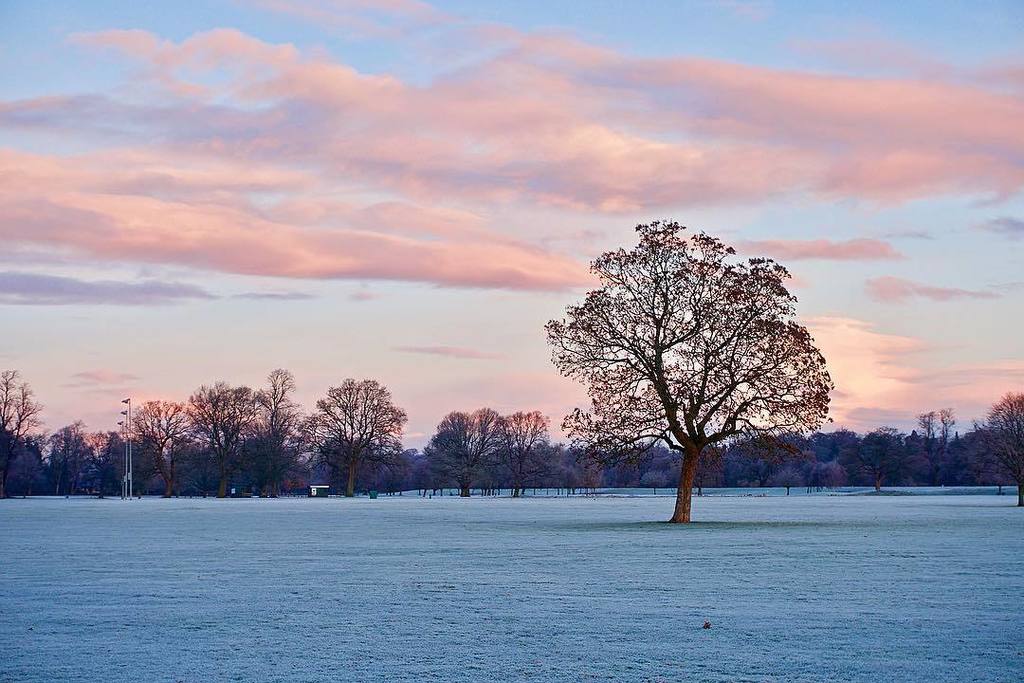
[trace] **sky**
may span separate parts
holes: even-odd
[[[886,423],[910,429],[918,412],[953,406],[964,429],[1006,391],[1024,389],[1024,8],[1020,2],[786,2],[731,0],[679,2],[420,2],[416,0],[197,0],[181,6],[160,2],[0,0],[0,368],[17,368],[44,402],[47,428],[80,419],[96,430],[114,426],[123,396],[185,400],[198,385],[218,380],[259,386],[274,367],[293,370],[305,406],[347,377],[379,379],[409,413],[406,444],[420,447],[446,412],[458,409],[543,410],[556,424],[585,394],[553,369],[542,326],[592,286],[586,264],[604,250],[631,244],[635,224],[665,218],[720,236],[746,256],[773,256],[791,269],[800,318],[813,331],[835,380],[831,426],[865,431]]]

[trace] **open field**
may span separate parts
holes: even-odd
[[[671,499],[663,496],[554,499],[419,498],[408,495],[382,499],[140,500],[33,499],[0,501],[0,681],[427,680],[1015,681],[1024,677],[1024,511],[1012,508],[1012,496],[872,496],[708,497],[697,500],[693,526],[660,524],[671,513]]]

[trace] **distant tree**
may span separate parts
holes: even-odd
[[[46,458],[46,466],[55,495],[74,495],[78,491],[83,471],[87,465],[92,453],[82,422],[76,422],[60,429],[49,437]]]
[[[325,397],[317,401],[317,411],[305,422],[306,439],[317,452],[321,460],[338,477],[343,469],[347,471],[345,495],[350,497],[354,495],[358,468],[365,460],[383,464],[393,461],[402,451],[401,437],[407,420],[406,412],[395,405],[389,390],[375,380],[361,380],[347,379],[339,386],[330,388]]]
[[[6,492],[8,496],[13,495],[33,495],[40,492],[47,492],[51,490],[49,484],[46,480],[46,470],[44,462],[44,452],[46,448],[46,439],[43,434],[34,433],[26,437],[16,459],[11,466]]]
[[[814,464],[811,471],[811,478],[807,486],[827,488],[831,489],[842,486],[846,483],[846,472],[838,460],[830,460],[826,462],[819,462]]]
[[[28,383],[21,380],[19,373],[15,370],[0,371],[0,499],[8,497],[6,487],[11,469],[19,453],[26,447],[28,437],[41,425],[40,416],[43,407],[36,401],[33,391]]]
[[[877,492],[889,480],[902,474],[908,459],[904,443],[904,435],[893,427],[881,427],[865,435],[857,447],[849,450],[845,453],[848,466],[852,471],[858,471],[866,475]]]
[[[300,407],[292,398],[295,388],[294,378],[288,370],[276,369],[267,377],[267,386],[256,393],[257,415],[252,442],[252,467],[254,479],[265,495],[279,496],[281,485],[288,475],[298,469],[301,450],[299,442],[302,424],[302,415]]]
[[[922,451],[928,470],[928,480],[931,486],[939,486],[942,482],[940,478],[948,456],[949,443],[956,423],[954,413],[951,408],[945,408],[938,411],[931,411],[918,415],[917,424],[921,431]]]
[[[504,436],[501,416],[490,408],[482,408],[470,413],[456,411],[448,414],[442,419],[424,452],[441,476],[456,483],[462,497],[469,497],[472,485],[481,471],[494,464],[500,456]]]
[[[842,453],[851,448],[855,447],[859,444],[860,438],[856,433],[850,430],[841,428],[830,432],[817,432],[811,435],[808,440],[811,449],[814,453],[817,460],[821,462],[835,461],[839,459]]]
[[[189,398],[188,413],[194,436],[204,444],[206,453],[214,460],[218,477],[218,498],[226,497],[230,476],[242,466],[241,458],[245,439],[251,428],[256,415],[255,397],[251,389],[243,386],[233,387],[224,382],[218,382],[211,386],[202,386]]]
[[[1016,482],[1018,490],[1018,507],[1024,507],[1024,393],[1007,393],[1007,394],[990,408],[986,419],[985,428],[989,436],[988,444],[993,454],[1005,471]]]
[[[216,491],[220,481],[219,465],[210,448],[207,440],[192,439],[177,458],[181,466],[177,478],[180,493],[197,494],[205,497],[212,491]]]
[[[666,487],[669,481],[666,473],[662,470],[651,469],[644,473],[640,478],[640,483],[642,487],[653,489],[656,496],[657,489]]]
[[[767,487],[776,473],[785,466],[814,456],[801,448],[807,443],[800,435],[792,434],[775,435],[754,433],[733,440],[727,454],[734,466],[741,468],[746,475],[745,484],[755,483],[759,487]]]
[[[963,475],[968,484],[985,486],[993,485],[998,487],[998,495],[1002,495],[1004,486],[1013,481],[994,453],[991,435],[983,423],[975,422],[972,430],[966,433],[963,438],[957,441],[958,448],[961,453],[964,471]]]
[[[580,486],[587,492],[594,492],[601,486],[606,473],[604,462],[608,460],[599,457],[595,458],[585,453],[579,452],[577,461],[580,465],[579,478]]]
[[[724,463],[725,449],[718,445],[713,445],[705,448],[698,462],[697,470],[695,476],[695,482],[698,496],[703,496],[703,489],[711,485],[722,474]]]
[[[86,438],[89,448],[89,455],[86,468],[89,488],[100,498],[117,492],[122,472],[125,444],[124,440],[117,431],[103,431],[87,434]]]
[[[929,473],[929,483],[934,486],[938,484],[938,478],[940,466],[936,434],[937,430],[938,416],[934,410],[917,415],[917,424],[920,430],[921,449],[924,460]]]
[[[143,451],[150,457],[153,467],[164,483],[163,497],[168,498],[176,493],[177,473],[179,457],[191,435],[192,426],[187,406],[182,402],[154,400],[144,403],[136,413],[133,420],[133,429]]]
[[[740,435],[811,431],[826,418],[832,384],[825,362],[808,331],[794,320],[796,299],[784,287],[790,273],[768,258],[736,262],[734,249],[703,233],[685,238],[679,224],[657,222],[638,226],[639,246],[605,253],[593,262],[591,269],[602,285],[588,294],[582,304],[568,307],[566,319],[548,322],[547,333],[556,366],[562,374],[584,382],[591,400],[590,412],[576,411],[563,423],[576,445],[597,456],[614,459],[633,458],[659,440],[683,456],[672,522],[690,522],[693,484],[701,455],[706,447]]]
[[[431,466],[430,460],[421,452],[417,451],[409,452],[409,482],[412,488],[418,489],[424,496],[429,491],[434,491],[441,487],[437,479],[437,474]]]
[[[582,471],[577,453],[569,448],[560,445],[555,447],[553,458],[555,465],[551,474],[553,486],[565,488],[568,493],[574,493],[582,484]]]
[[[420,454],[414,449],[408,449],[399,453],[388,462],[375,467],[373,475],[374,486],[377,490],[386,492],[390,494],[399,493],[409,487],[405,484],[410,481],[413,469]]]
[[[517,412],[502,418],[500,423],[501,435],[500,457],[509,474],[513,498],[522,495],[526,484],[534,481],[548,469],[551,454],[548,419],[538,411]]]
[[[803,486],[805,483],[805,478],[803,473],[799,467],[792,463],[788,463],[780,469],[771,475],[769,482],[772,486],[784,487],[786,490],[786,496],[790,495],[790,488],[796,486]]]

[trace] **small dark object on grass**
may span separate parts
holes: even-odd
[[[705,620],[703,624],[703,629],[707,630],[708,629],[712,628],[712,625],[710,621]]]

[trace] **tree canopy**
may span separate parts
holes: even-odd
[[[692,481],[703,448],[741,434],[765,435],[813,430],[826,418],[833,385],[823,357],[806,328],[795,320],[796,298],[785,288],[790,273],[781,265],[767,258],[738,259],[734,249],[704,232],[685,236],[683,227],[674,221],[637,225],[638,246],[604,253],[590,267],[601,285],[587,294],[582,303],[568,307],[565,319],[550,321],[546,327],[555,365],[563,375],[580,380],[589,391],[590,411],[577,410],[566,418],[564,426],[576,445],[605,458],[632,457],[659,441],[684,455],[673,522],[689,522]]]

